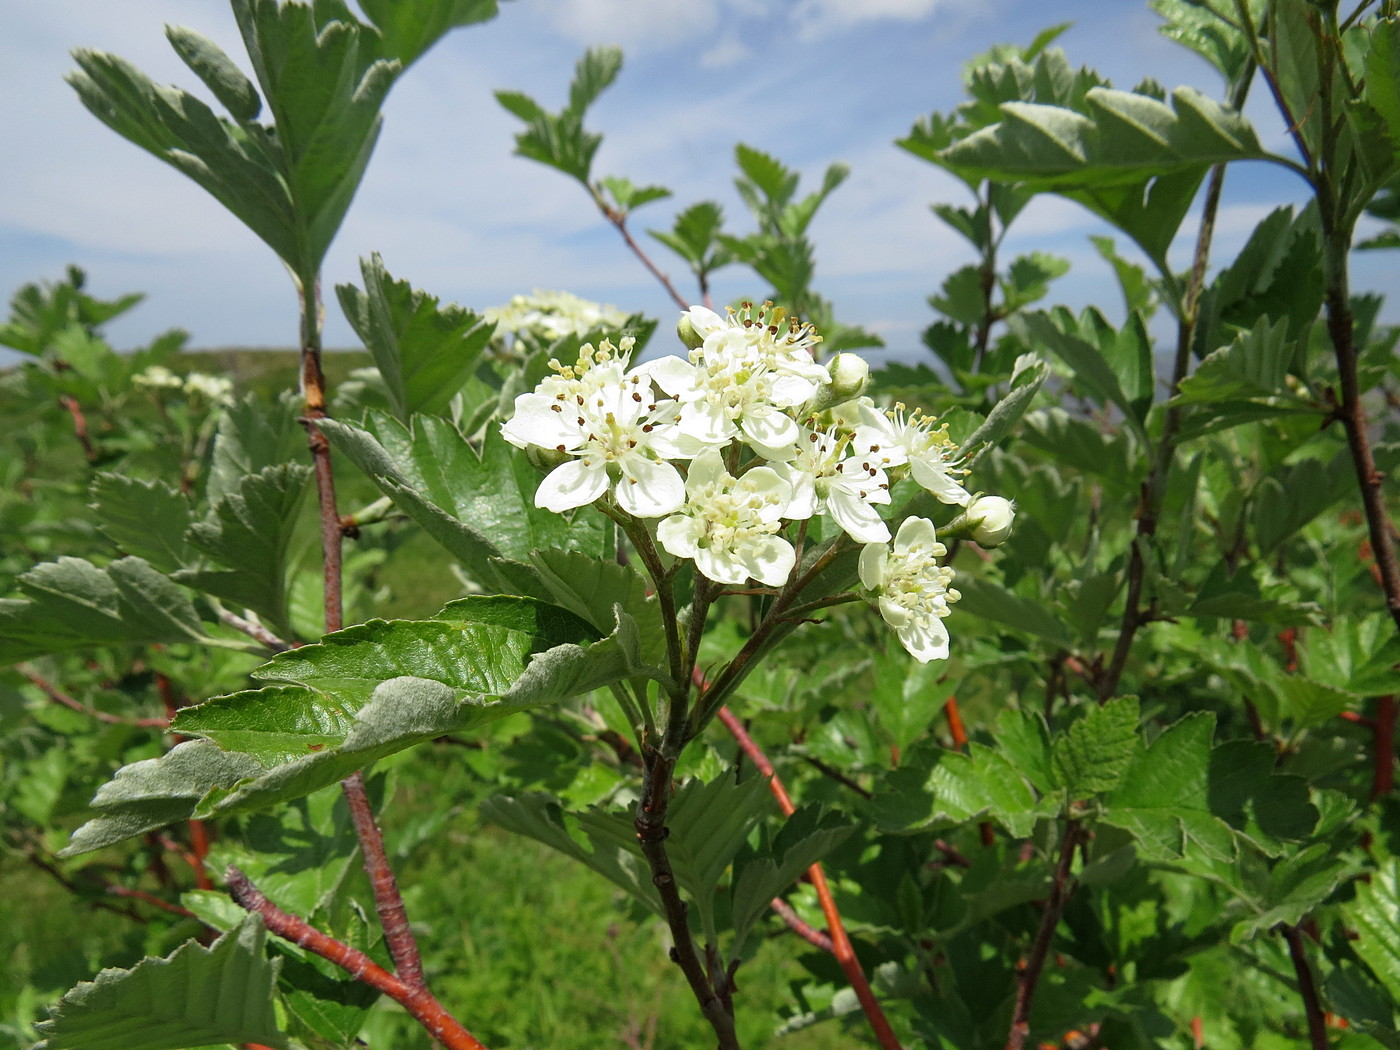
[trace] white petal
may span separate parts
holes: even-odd
[[[946,627],[941,619],[936,617],[916,618],[909,626],[895,630],[903,646],[918,660],[925,663],[939,659],[946,659],[950,653],[949,637]]]
[[[856,541],[864,543],[884,543],[889,541],[890,535],[887,525],[870,505],[859,498],[834,488],[827,497],[827,508],[842,529]]]
[[[886,564],[888,556],[888,549],[884,543],[868,543],[862,549],[859,561],[859,576],[863,586],[872,591],[878,590],[883,584]]]
[[[898,554],[906,553],[916,546],[931,547],[937,542],[935,527],[929,519],[918,517],[909,517],[903,521],[894,540],[894,551]]]
[[[726,548],[711,548],[697,549],[694,559],[697,567],[703,575],[714,582],[732,584],[743,584],[749,577],[748,568],[742,564],[733,552]]]
[[[667,356],[640,366],[636,371],[648,374],[666,393],[679,397],[684,394],[696,395],[696,366],[676,356]]]
[[[669,463],[654,461],[639,455],[629,455],[620,462],[624,476],[616,484],[616,498],[619,505],[634,517],[659,517],[671,514],[680,509],[684,501],[684,483],[675,467]]]
[[[898,630],[905,628],[911,623],[914,617],[910,610],[886,597],[882,596],[877,602],[882,616],[888,624]]]
[[[852,447],[859,456],[876,455],[883,466],[892,466],[904,464],[909,460],[907,451],[891,432],[879,428],[863,425],[856,428],[853,436]]]
[[[687,312],[693,328],[703,338],[728,326],[724,318],[715,312],[703,306],[692,306]]]
[[[698,492],[713,484],[729,477],[719,450],[714,448],[708,448],[693,459],[688,472],[687,491]]]
[[[916,482],[944,503],[965,506],[971,501],[971,495],[947,473],[941,462],[936,466],[929,464],[926,460],[916,459],[912,461],[912,474]]]
[[[809,378],[795,375],[778,374],[773,376],[771,387],[772,403],[783,408],[802,405],[809,401],[818,388],[818,383]],[[822,377],[829,379],[824,368],[815,366]]]
[[[574,460],[556,467],[541,483],[535,497],[536,506],[556,512],[561,512],[592,503],[607,491],[607,472],[601,463],[596,466],[590,466],[581,460]]]
[[[777,536],[770,535],[747,547],[741,556],[753,578],[769,586],[777,587],[786,583],[795,564],[795,550],[789,542]]]
[[[698,549],[697,542],[705,533],[705,526],[703,522],[688,515],[676,514],[661,521],[657,527],[657,537],[663,548],[672,555],[679,558],[695,558]]]
[[[768,449],[781,450],[791,447],[795,456],[800,430],[796,422],[782,412],[768,405],[757,405],[749,408],[739,424],[745,435],[758,445]]]
[[[774,467],[790,484],[792,493],[791,498],[783,516],[791,520],[803,520],[811,517],[817,513],[818,503],[813,475],[793,463],[779,463]]]
[[[738,435],[738,429],[721,404],[695,401],[684,405],[679,425],[683,433],[699,441],[709,444],[717,444],[726,442]]]

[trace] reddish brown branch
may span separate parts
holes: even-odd
[[[1029,1017],[1038,981],[1047,959],[1055,930],[1062,916],[1072,890],[1070,874],[1074,855],[1080,838],[1080,826],[1078,820],[1068,820],[1065,826],[1060,855],[1053,876],[1050,895],[1045,903],[1040,924],[1030,954],[1020,975],[1012,1023],[1006,1044],[1006,1050],[1021,1050],[1030,1035]]]
[[[1390,793],[1394,785],[1395,755],[1395,738],[1397,718],[1397,698],[1394,694],[1378,697],[1373,727],[1373,775],[1371,799],[1376,800]]]
[[[169,722],[164,718],[149,718],[131,719],[89,708],[76,699],[60,690],[26,665],[20,665],[16,668],[52,701],[106,724],[165,729]]]
[[[218,614],[220,621],[232,627],[257,641],[274,653],[279,653],[295,647],[295,643],[288,643],[260,624],[253,622],[220,607]]]
[[[801,919],[788,903],[780,898],[774,898],[771,904],[773,911],[779,915],[789,929],[821,950],[834,953],[835,949],[832,939],[825,932],[815,929]]]
[[[1324,1012],[1319,999],[1315,981],[1307,960],[1302,934],[1297,926],[1282,925],[1280,930],[1288,945],[1290,958],[1297,976],[1299,993],[1303,1002],[1312,1050],[1327,1050],[1328,1042]]]
[[[99,454],[91,441],[85,416],[79,403],[73,396],[63,394],[60,398],[60,403],[69,413],[72,418],[75,436],[83,450],[85,457],[90,463],[94,462],[99,458]]]
[[[872,991],[846,932],[820,863],[815,863],[808,870],[808,876],[816,892],[828,924],[832,952],[844,971],[883,1050],[902,1050],[901,1045]],[[724,706],[718,712],[719,718],[734,737],[739,746],[768,780],[769,785],[785,817],[795,813],[795,807],[765,753],[755,743],[735,716]]]
[[[185,918],[198,918],[193,912],[177,904],[145,891],[114,884],[109,884],[105,887],[107,894],[140,901],[167,912]]]
[[[450,1050],[485,1050],[484,1046],[443,1008],[433,995],[424,988],[411,986],[379,966],[365,954],[313,928],[302,919],[284,912],[271,903],[238,868],[230,866],[225,876],[232,896],[245,910],[259,914],[270,931],[326,959],[346,972],[354,979],[372,987],[400,1003],[433,1037]]]
[[[624,240],[628,247],[645,267],[661,284],[682,312],[690,310],[690,305],[678,292],[668,277],[662,273],[631,235],[626,225],[626,215],[612,208],[595,195],[601,211],[608,220],[617,230]]]
[[[377,910],[398,977],[407,985],[421,989],[425,987],[420,953],[409,924],[406,910],[384,847],[383,839],[365,790],[362,774],[357,773],[342,782],[342,790],[347,802],[364,857],[364,865],[373,889]]]

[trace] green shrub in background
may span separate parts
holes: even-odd
[[[1153,0],[1166,33],[1220,70],[1224,93],[1113,87],[1041,38],[970,62],[963,106],[918,120],[900,146],[961,178],[969,198],[934,208],[978,253],[931,296],[930,362],[869,371],[852,351],[875,343],[815,291],[811,218],[847,173],[836,164],[812,193],[774,156],[740,143],[738,184],[756,229],[735,235],[711,201],[688,206],[655,239],[685,260],[703,307],[676,289],[679,342],[648,321],[557,295],[481,313],[441,302],[365,259],[362,283],[335,289],[374,366],[327,378],[320,349],[319,267],[367,165],[391,85],[445,31],[493,16],[491,0],[343,4],[234,0],[256,85],[205,39],[173,28],[170,41],[227,115],[109,55],[81,51],[72,84],[100,120],[203,185],[273,249],[292,275],[303,313],[294,380],[245,390],[180,358],[181,332],[119,357],[100,331],[136,299],[94,300],[80,274],[18,292],[0,340],[31,358],[5,376],[0,621],[6,933],[13,983],[0,997],[15,1042],[100,1050],[205,1047],[756,1045],[790,1032],[795,1046],[1400,1046],[1400,902],[1394,774],[1400,578],[1395,552],[1396,334],[1347,282],[1358,219],[1393,221],[1400,166],[1400,22],[1390,4],[1254,0]],[[559,112],[515,91],[496,96],[522,123],[517,152],[572,176],[653,273],[627,221],[666,189],[595,174],[587,110],[620,71],[620,53],[585,54]],[[1079,201],[1140,249],[1145,267],[1098,238],[1118,277],[1127,319],[1043,306],[1065,261],[1003,250],[1018,213],[1043,192]],[[1213,221],[1230,163],[1280,163],[1308,183],[1310,202],[1265,217],[1235,258],[1210,260]],[[1265,150],[1239,109],[1256,89],[1269,90],[1293,139],[1288,156]],[[756,298],[722,314],[709,301],[709,276],[726,265],[752,271]],[[1189,270],[1173,271],[1166,249],[1183,235],[1196,243]]]

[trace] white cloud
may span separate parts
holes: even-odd
[[[699,53],[699,63],[702,68],[722,68],[735,65],[754,57],[754,52],[749,46],[735,35],[726,35]]]
[[[718,21],[717,0],[543,0],[538,4],[544,15],[560,35],[584,44],[613,43],[624,46],[669,47],[710,33]]]
[[[973,0],[799,0],[790,13],[791,22],[797,25],[800,39],[809,41],[867,22],[915,22],[930,18],[936,11],[945,13],[949,10],[976,10],[979,5]]]

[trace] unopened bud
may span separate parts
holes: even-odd
[[[999,546],[1011,536],[1014,526],[1015,502],[999,496],[989,495],[977,497],[964,512],[972,528],[970,537],[981,546],[987,548]]]
[[[828,372],[831,378],[830,389],[836,403],[851,400],[861,395],[869,384],[870,372],[868,363],[859,355],[851,353],[838,353],[828,365]]]
[[[677,324],[677,333],[682,343],[690,350],[698,349],[704,342],[704,336],[699,333],[693,323],[689,313],[684,313]]]
[[[525,447],[526,458],[529,463],[542,473],[548,474],[571,457],[565,452],[532,444]]]

